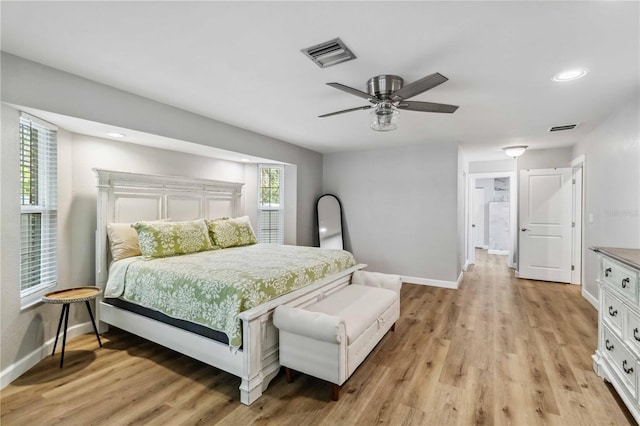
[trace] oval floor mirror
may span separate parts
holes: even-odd
[[[318,231],[319,243],[321,248],[340,249],[344,248],[342,225],[342,210],[340,201],[336,196],[329,194],[324,194],[317,201],[316,206],[318,225]]]

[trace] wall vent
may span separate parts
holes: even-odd
[[[301,50],[309,58],[320,67],[324,68],[357,58],[352,51],[338,38],[335,39]]]
[[[577,124],[571,124],[569,125],[564,125],[551,127],[549,130],[549,132],[554,132],[559,131],[570,130],[574,129],[579,125]]]

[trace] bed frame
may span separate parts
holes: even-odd
[[[348,285],[353,272],[367,266],[360,264],[241,313],[239,317],[242,322],[243,338],[242,348],[233,352],[228,345],[105,303],[100,297],[97,301],[96,315],[101,332],[107,331],[109,325],[125,330],[230,373],[241,378],[240,401],[248,406],[259,398],[280,369],[278,341],[278,331],[272,323],[273,310],[280,304],[303,307],[319,300]],[[192,178],[140,174],[94,169],[98,180],[96,245],[96,283],[103,289],[107,281],[110,258],[106,229],[108,223],[164,219],[170,218],[175,221],[225,216],[236,217],[239,211],[243,184]]]

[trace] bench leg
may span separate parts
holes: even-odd
[[[396,323],[394,323],[390,329],[392,332],[396,330],[395,329]]]
[[[341,387],[341,386],[336,384],[332,384],[331,395],[332,400],[334,401],[338,401],[339,399],[339,394]]]
[[[287,383],[292,383],[292,372],[290,368],[286,367],[285,368],[285,375]]]

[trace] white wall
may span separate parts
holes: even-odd
[[[584,243],[586,247],[595,246],[640,248],[640,93],[632,93],[631,98],[585,138],[574,146],[572,154],[574,158],[584,154],[586,162],[584,171],[585,197],[584,226]],[[587,249],[585,259],[585,276],[583,280],[583,291],[595,298],[599,297],[596,280],[598,272],[597,254]],[[593,223],[588,220],[589,214],[593,215]]]
[[[324,155],[323,189],[325,193],[332,193],[340,198],[344,211],[346,247],[354,253],[357,261],[368,264],[370,270],[426,279],[456,281],[460,272],[458,248],[458,148],[456,144],[439,143],[433,144],[330,154]]]

